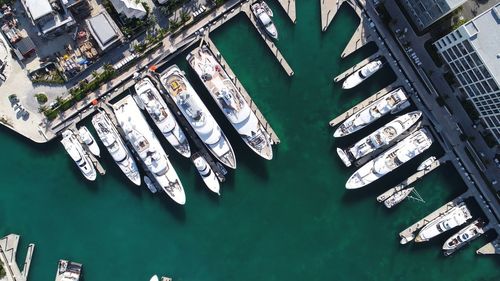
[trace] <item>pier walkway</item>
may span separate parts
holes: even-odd
[[[14,234],[10,234],[0,239],[0,259],[3,263],[6,274],[6,281],[26,281],[27,279],[30,268],[35,246],[33,243],[29,244],[27,253],[22,271],[20,270],[18,265],[16,261],[16,257],[19,240],[19,235]]]
[[[214,56],[219,62],[223,68],[231,78],[233,82],[243,96],[245,100],[249,105],[251,109],[255,114],[260,123],[266,131],[270,137],[273,144],[279,144],[280,140],[275,132],[269,123],[265,118],[247,91],[238,79],[215,45],[207,35],[203,40],[203,42],[210,50]],[[199,47],[193,51],[196,51]]]
[[[296,7],[295,0],[278,0],[279,3],[282,7],[293,23],[296,23]]]
[[[344,2],[348,2],[348,0],[318,0],[320,1],[321,13],[321,27],[323,32],[327,30],[328,27],[338,11],[340,7]]]

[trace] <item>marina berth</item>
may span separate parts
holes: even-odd
[[[353,88],[361,83],[382,68],[383,64],[381,60],[377,58],[377,60],[371,62],[362,67],[361,68],[350,75],[344,80],[342,87],[344,89],[349,89]]]
[[[134,87],[138,97],[135,99],[141,109],[145,109],[153,120],[156,125],[170,144],[174,147],[176,151],[188,159],[191,155],[190,147],[187,138],[170,110],[158,91],[149,78],[144,78],[136,83]]]
[[[414,111],[398,117],[359,141],[345,150],[337,148],[337,153],[347,167],[351,166],[352,162],[368,155],[378,149],[386,146],[409,129],[419,120],[422,115],[422,111]]]
[[[388,208],[392,208],[394,206],[398,204],[408,197],[410,194],[414,189],[415,188],[408,188],[396,192],[384,201],[384,205]]]
[[[443,245],[442,249],[445,251],[452,251],[460,248],[466,244],[470,242],[484,233],[483,227],[485,222],[481,219],[478,219],[473,222],[465,227],[455,234],[450,237]]]
[[[218,106],[246,144],[256,153],[265,159],[269,160],[273,158],[273,153],[269,136],[264,129],[239,90],[237,88],[231,80],[229,76],[216,59],[210,50],[205,45],[190,53],[187,57],[188,62],[195,71],[203,83]]]
[[[418,171],[422,171],[427,169],[438,159],[434,156],[432,156],[422,162],[417,168]]]
[[[75,134],[71,130],[67,129],[67,130],[63,131],[62,135],[63,137],[61,141],[65,149],[72,159],[76,164],[87,180],[94,181],[96,178],[97,174],[94,166],[89,157],[84,150],[81,144],[77,139]]]
[[[278,33],[276,27],[273,22],[271,18],[273,16],[272,13],[271,9],[267,6],[267,4],[262,5],[262,3],[258,2],[253,4],[252,3],[251,9],[254,15],[260,23],[264,29],[267,34],[272,38],[274,39],[278,39]]]
[[[357,189],[367,185],[377,180],[388,173],[394,170],[415,157],[430,147],[432,143],[432,139],[426,129],[420,129],[407,137],[377,157],[364,165],[355,172],[348,180],[346,184],[346,189]]]
[[[471,218],[471,214],[466,205],[462,202],[456,206],[441,215],[430,222],[423,227],[415,238],[415,242],[422,242],[427,241],[451,229],[461,225]]]
[[[185,193],[181,182],[177,174],[169,160],[167,155],[161,146],[159,141],[153,131],[148,124],[134,100],[129,94],[127,96],[112,106],[119,124],[123,131],[127,140],[128,140],[140,159],[144,164],[149,172],[153,175],[154,179],[162,189],[169,196],[178,204],[184,205],[186,201]]]
[[[140,173],[132,154],[121,137],[119,133],[105,112],[99,112],[92,117],[92,123],[96,131],[98,136],[122,172],[126,175],[128,179],[136,185],[140,187],[141,183]]]
[[[205,184],[208,188],[208,189],[217,194],[220,195],[220,184],[215,174],[208,164],[206,160],[201,156],[196,156],[198,157],[194,158],[193,162],[199,174],[202,178]]]
[[[86,126],[83,126],[78,129],[79,136],[80,138],[94,156],[100,157],[100,151],[99,147],[94,138]]]
[[[199,97],[187,79],[178,67],[175,65],[167,69],[165,73],[161,76],[160,81],[167,90],[168,94],[175,103],[180,111],[194,130],[198,136],[214,156],[221,162],[228,167],[234,169],[236,168],[236,160],[234,152],[228,140],[211,114]]]
[[[383,116],[390,113],[396,113],[409,106],[409,101],[402,88],[398,88],[370,104],[369,106],[362,109],[348,118],[338,127],[334,133],[333,137],[342,137],[353,133],[363,128],[377,120]]]

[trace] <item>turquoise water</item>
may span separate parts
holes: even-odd
[[[278,6],[271,2],[280,34],[279,47],[296,73],[292,79],[286,75],[245,17],[236,18],[212,35],[213,40],[280,137],[282,142],[275,150],[275,159],[268,162],[256,156],[245,146],[222,116],[182,57],[177,60],[213,112],[231,141],[237,155],[238,169],[230,174],[224,184],[221,199],[209,193],[198,178],[194,168],[165,145],[186,189],[187,203],[185,207],[175,206],[165,195],[152,195],[145,187],[137,188],[128,183],[107,155],[103,162],[108,174],[93,183],[86,182],[59,144],[34,145],[3,129],[1,133],[0,170],[3,176],[0,194],[0,233],[18,233],[22,235],[19,262],[24,259],[25,246],[31,241],[37,244],[29,280],[52,280],[55,274],[57,259],[64,258],[83,263],[86,280],[146,280],[155,273],[171,276],[176,280],[469,280],[499,280],[498,259],[476,256],[473,251],[486,242],[484,237],[448,259],[441,256],[440,247],[447,237],[440,237],[427,244],[399,246],[397,234],[408,225],[463,192],[465,187],[452,167],[444,166],[415,185],[427,204],[408,201],[389,212],[374,200],[377,195],[410,174],[419,161],[414,161],[377,183],[357,192],[346,192],[344,183],[353,170],[345,168],[335,155],[335,147],[347,145],[365,134],[366,130],[348,139],[338,142],[331,137],[332,131],[326,124],[329,120],[392,81],[395,77],[389,68],[381,71],[360,88],[341,92],[339,85],[332,84],[333,76],[372,53],[374,48],[370,47],[342,61],[338,58],[357,24],[357,18],[347,9],[342,9],[326,33],[320,33],[319,3],[301,1],[298,5],[297,25],[292,25]],[[418,160],[441,153],[436,144],[432,149]]]

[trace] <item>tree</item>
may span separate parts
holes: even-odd
[[[185,11],[182,11],[180,15],[181,21],[183,23],[185,23],[190,20],[191,16]]]
[[[40,113],[43,113],[47,111],[48,110],[48,106],[44,105],[40,105],[38,109],[39,114]]]
[[[57,96],[56,99],[57,104],[60,105],[64,102],[64,100],[61,96]]]

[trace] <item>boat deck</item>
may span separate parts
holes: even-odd
[[[360,62],[355,65],[351,67],[334,78],[334,82],[338,82],[343,80],[363,67],[381,56],[380,52],[378,52],[366,58]]]
[[[77,128],[76,123],[74,123],[68,128],[73,131],[77,140],[79,141],[83,148],[85,152],[95,167],[97,171],[100,175],[105,175],[106,171],[99,161],[96,156],[91,153],[88,148],[85,144],[81,139],[78,133],[78,129]]]
[[[55,281],[65,281],[69,279],[65,278],[66,275],[63,273],[67,272],[71,272],[74,277],[78,276],[78,279],[74,279],[77,281],[80,280],[82,267],[83,265],[79,263],[68,261],[64,261],[67,262],[66,271],[62,272],[59,272],[59,267],[56,273],[56,276]]]
[[[4,265],[6,273],[7,281],[26,281],[28,277],[32,259],[34,252],[35,244],[31,243],[29,244],[25,260],[22,271],[20,270],[18,265],[16,259],[17,250],[20,236],[16,234],[10,234],[0,239],[0,260]]]

